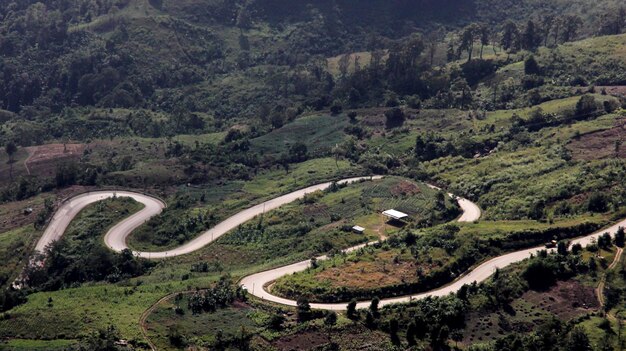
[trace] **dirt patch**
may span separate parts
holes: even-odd
[[[407,181],[402,181],[397,184],[391,188],[391,191],[392,195],[397,196],[401,196],[406,197],[411,196],[417,194],[421,192],[420,188],[415,183]]]
[[[299,333],[283,337],[271,343],[277,350],[288,351],[310,350],[321,345],[328,344],[330,340],[327,333],[316,330],[308,330]]]
[[[305,217],[311,218],[326,217],[330,217],[330,213],[328,209],[329,208],[328,206],[324,204],[320,204],[316,203],[317,204],[307,205],[303,208],[302,213]]]
[[[585,286],[574,280],[563,282],[559,282],[547,292],[540,292],[530,291],[524,294],[522,298],[539,308],[555,315],[562,320],[566,321],[597,309],[599,306],[595,293],[594,288]]]
[[[388,286],[409,283],[416,283],[418,279],[416,275],[416,266],[414,261],[410,260],[393,259],[398,253],[391,251],[378,253],[375,260],[364,260],[357,262],[348,262],[340,264],[336,267],[330,267],[316,274],[316,280],[330,282],[333,287],[340,287],[364,289],[374,289],[383,286]],[[425,275],[428,271],[429,267],[423,267]]]
[[[517,334],[530,332],[534,330],[546,320],[554,316],[565,322],[577,317],[597,310],[599,306],[593,287],[585,286],[575,280],[559,282],[548,291],[542,292],[528,291],[520,298],[513,301],[510,305],[496,312],[474,312],[467,316],[463,343],[469,345],[478,342],[486,342],[502,336],[515,333]]]
[[[571,152],[574,159],[579,160],[591,160],[608,158],[616,156],[622,158],[626,158],[626,120],[620,120],[617,126],[607,130],[586,134],[570,142],[567,147]],[[620,144],[616,148],[616,142]]]
[[[44,201],[36,198],[31,198],[26,200],[13,202],[0,205],[0,233],[5,232],[34,223],[38,215],[44,208]],[[50,197],[55,201],[55,208],[64,199],[87,190],[87,187],[77,186],[66,188],[51,194],[42,195],[43,198]],[[30,208],[32,212],[28,211]]]
[[[43,209],[43,203],[35,202],[31,199],[28,200],[20,201],[4,204],[0,206],[0,233],[5,232],[34,223],[37,216]],[[27,211],[27,209],[32,210],[32,212]]]
[[[28,173],[32,175],[41,176],[53,176],[56,171],[56,167],[59,162],[79,159],[82,155],[87,145],[81,144],[46,144],[48,145],[34,146],[26,148],[29,154],[29,156],[24,163]]]
[[[594,88],[596,93],[601,93],[605,90],[606,94],[618,97],[626,97],[626,86],[595,86]],[[586,90],[587,94],[591,92],[591,88],[590,88]],[[576,88],[579,89],[580,91],[580,88]]]

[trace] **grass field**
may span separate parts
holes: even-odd
[[[234,306],[220,309],[214,312],[195,314],[188,308],[188,297],[183,295],[180,299],[173,298],[159,305],[146,322],[148,334],[159,350],[174,350],[179,349],[169,340],[169,336],[176,332],[181,333],[186,343],[196,345],[210,345],[214,343],[218,334],[221,333],[223,339],[231,339],[239,337],[243,329],[245,333],[256,333],[264,328],[263,322],[268,318],[263,318],[262,312],[242,302],[236,302]],[[180,308],[180,312],[175,312],[176,307]]]
[[[177,189],[176,194],[179,198],[189,199],[191,205],[177,212],[179,216],[194,217],[199,213],[210,212],[215,215],[216,221],[222,220],[244,209],[266,200],[309,186],[324,182],[356,176],[362,176],[366,173],[360,167],[343,160],[336,160],[328,158],[322,158],[307,161],[293,166],[288,173],[281,169],[275,169],[258,173],[251,181],[234,181],[223,184],[217,184],[211,183],[199,186],[188,187],[182,186]],[[135,249],[151,251],[157,251],[176,246],[182,242],[171,240],[164,245],[156,245],[154,240],[155,233],[147,226],[143,226],[129,237],[129,245]],[[190,239],[203,232],[199,230],[190,235]]]
[[[328,155],[333,147],[337,144],[341,143],[345,137],[343,130],[348,124],[348,118],[344,115],[335,116],[323,115],[311,115],[296,119],[296,120],[284,126],[258,138],[252,140],[252,145],[260,150],[264,153],[275,154],[287,153],[290,147],[298,142],[303,143],[307,146],[309,154],[314,157],[322,157]]]
[[[481,126],[489,125],[493,124],[497,127],[506,127],[510,126],[510,119],[515,113],[524,120],[530,117],[531,112],[539,108],[546,114],[555,114],[562,117],[566,113],[574,111],[577,103],[580,98],[579,95],[567,98],[554,100],[542,103],[532,107],[520,109],[508,110],[501,110],[487,113],[487,118],[479,122]],[[592,95],[600,105],[605,101],[616,101],[615,97],[608,96],[597,94],[592,94]]]

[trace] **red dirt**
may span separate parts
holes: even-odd
[[[385,251],[378,254],[375,261],[363,260],[356,262],[352,262],[338,263],[337,267],[329,267],[322,271],[317,273],[315,277],[318,281],[331,282],[331,286],[338,287],[368,289],[373,289],[382,286],[387,286],[406,283],[415,283],[419,280],[415,273],[417,268],[415,264],[412,260],[401,260],[397,263],[394,263],[394,256],[398,254],[393,251]],[[424,273],[427,274],[432,268],[422,266]]]
[[[521,297],[526,300],[565,321],[590,312],[600,307],[593,287],[585,286],[574,280],[563,282],[559,282],[547,292],[541,292],[529,291]]]
[[[616,127],[607,130],[590,133],[582,136],[570,142],[567,147],[571,152],[574,159],[579,160],[592,160],[608,158],[616,156],[615,149],[616,140],[622,142],[617,156],[621,158],[626,158],[626,121],[622,119],[616,123]]]
[[[493,312],[474,312],[467,317],[463,343],[467,345],[477,342],[483,342],[512,333],[525,333],[533,330],[550,316],[554,316],[565,322],[582,315],[596,311],[599,307],[594,288],[586,286],[575,280],[571,280],[564,282],[559,282],[549,290],[544,292],[529,291],[523,294],[522,297],[512,302],[510,308]]]
[[[316,347],[329,343],[330,341],[326,332],[314,330],[309,330],[296,334],[283,337],[273,342],[272,341],[272,346],[281,351],[299,351],[310,350]]]
[[[392,195],[397,196],[411,196],[417,194],[421,192],[420,188],[414,183],[406,181],[402,181],[390,189]]]
[[[75,160],[81,157],[86,147],[84,144],[60,144],[49,144],[45,145],[28,147],[26,148],[30,155],[24,163],[30,175],[45,176],[53,176],[55,173],[57,164],[61,161]]]
[[[620,97],[626,97],[626,86],[595,86],[595,91],[596,93],[600,93],[604,90],[609,95]],[[589,92],[590,89],[587,89],[584,91]],[[579,89],[581,88],[576,88]]]
[[[37,205],[32,198],[21,201],[18,201],[0,205],[0,233],[6,232],[11,230],[31,224],[33,224],[39,212],[43,210],[43,202]],[[84,191],[88,189],[87,187],[78,186],[75,186],[55,192],[54,194],[50,194],[56,203],[54,204],[58,206],[58,202],[73,195]],[[23,211],[28,208],[32,208],[33,212],[27,215]]]

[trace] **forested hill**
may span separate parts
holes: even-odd
[[[474,18],[476,6],[474,1],[458,0],[373,0],[363,1],[341,0],[303,1],[275,0],[259,0],[251,2],[249,9],[253,11],[261,18],[273,23],[301,21],[309,17],[312,9],[316,9],[325,15],[334,17],[345,25],[350,26],[375,28],[390,33],[400,33],[407,21],[414,25],[427,25],[436,22],[446,22],[452,24],[458,24],[460,20]]]
[[[546,33],[556,32],[554,44],[600,33],[615,34],[623,29],[610,25],[612,16],[618,15],[618,0],[601,0],[605,7],[594,2],[594,12],[585,1],[529,0],[524,1],[466,0],[371,0],[363,1],[341,0],[55,0],[0,0],[0,121],[13,121],[10,130],[0,128],[0,144],[12,139],[25,145],[61,138],[99,137],[104,135],[67,135],[92,108],[125,108],[150,110],[162,113],[175,125],[166,127],[172,133],[219,130],[237,119],[261,118],[270,119],[273,112],[289,118],[305,109],[329,109],[334,100],[346,98],[351,89],[342,92],[335,75],[327,70],[327,59],[347,53],[371,52],[378,60],[394,47],[408,55],[425,53],[424,41],[414,40],[417,34],[427,39],[425,44],[439,52],[437,64],[446,64],[445,51],[449,50],[448,61],[458,60],[460,29],[471,23],[484,23],[492,35],[481,41],[500,43],[505,24],[511,17],[521,29],[530,18]],[[440,89],[427,91],[421,82],[398,82],[377,90],[377,77],[363,83],[380,92],[375,100],[363,95],[357,100],[361,106],[379,104],[385,89],[402,95],[418,95],[422,100],[440,93]],[[556,14],[578,27],[555,26],[547,19]],[[161,126],[140,129],[139,134],[162,135]],[[396,64],[391,75],[412,74]],[[411,71],[423,63],[414,57],[409,59]]]

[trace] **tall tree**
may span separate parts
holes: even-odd
[[[541,32],[543,39],[543,45],[547,47],[550,34],[555,24],[555,16],[553,15],[545,15],[541,20]]]
[[[563,19],[561,18],[556,18],[554,21],[553,25],[554,29],[553,30],[554,39],[554,43],[555,47],[559,42],[560,32],[563,25]]]
[[[534,21],[530,20],[527,23],[527,24],[521,37],[521,47],[526,50],[534,51],[539,45],[541,39],[539,35],[539,32]]]
[[[577,15],[568,15],[564,17],[563,25],[562,38],[564,42],[568,42],[575,39],[583,23],[582,19]]]
[[[568,341],[567,339],[566,349],[570,351],[589,351],[593,350],[589,339],[584,330],[580,327],[576,327],[571,331]]]
[[[5,150],[9,158],[8,162],[10,166],[10,179],[13,180],[12,172],[13,170],[14,156],[17,151],[17,147],[15,143],[11,142],[8,142],[5,147]]]
[[[434,58],[436,54],[439,45],[442,41],[444,34],[444,32],[442,28],[429,32],[427,36],[426,34],[425,41],[426,49],[428,54],[430,67],[434,64]]]
[[[517,52],[519,45],[519,30],[517,26],[514,22],[510,21],[505,24],[502,35],[501,40],[501,45],[503,49],[507,51],[508,54],[512,53]]]
[[[472,60],[473,56],[474,43],[475,43],[477,37],[480,35],[481,31],[480,25],[476,24],[477,23],[472,23],[464,28],[461,35],[458,49],[460,57],[462,52],[468,52],[468,62]]]
[[[327,328],[329,340],[331,337],[332,328],[336,325],[337,321],[337,316],[336,312],[332,311],[329,311],[326,315],[324,320],[324,324]]]
[[[621,34],[626,24],[626,8],[620,7],[619,9],[613,8],[608,9],[606,13],[602,17],[601,26],[599,32],[602,35],[616,35]]]
[[[483,54],[484,46],[489,45],[491,37],[491,30],[489,26],[484,23],[480,25],[480,41],[481,45],[480,52],[480,59],[483,59]]]

